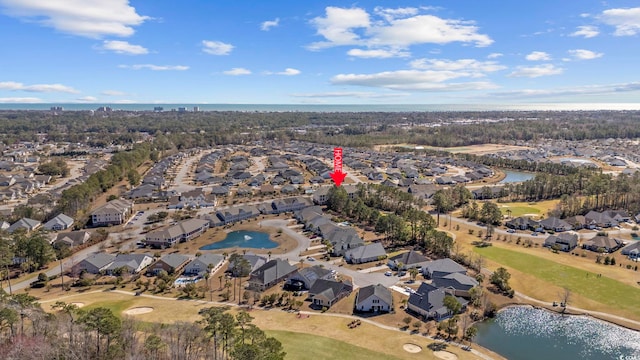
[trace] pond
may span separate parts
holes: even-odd
[[[627,360],[640,359],[640,332],[631,330],[588,317],[580,316],[565,316],[545,310],[521,306],[507,308],[499,312],[496,318],[478,324],[478,335],[475,340],[478,344],[512,360],[526,360],[543,359],[547,360],[586,359],[623,359]]]
[[[506,176],[504,179],[499,182],[500,183],[512,183],[521,182],[532,179],[534,178],[535,174],[526,172],[522,172],[507,170],[503,170]]]
[[[272,241],[267,233],[252,231],[239,230],[228,233],[226,237],[223,240],[201,247],[200,250],[214,250],[235,247],[246,248],[269,249],[277,247],[278,243]]]

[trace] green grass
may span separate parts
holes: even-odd
[[[488,247],[484,248],[475,248],[474,251],[494,261],[522,272],[530,274],[540,279],[568,289],[575,293],[600,303],[628,311],[640,317],[640,288],[636,288],[604,276],[596,278],[596,274],[558,263],[535,256],[497,247]],[[589,277],[585,276],[589,272]]]
[[[124,310],[126,310],[132,306],[134,302],[133,300],[118,300],[116,301],[107,301],[95,303],[87,306],[82,309],[87,310],[92,310],[90,309],[101,307],[110,309],[115,316],[121,317]]]
[[[507,210],[511,210],[511,214],[510,215],[515,218],[516,217],[522,216],[526,214],[534,214],[539,215],[541,211],[538,208],[525,206],[500,206],[500,209],[503,215],[507,215]]]
[[[390,355],[377,352],[341,341],[325,337],[294,332],[285,331],[267,330],[266,334],[275,338],[282,343],[287,359],[303,359],[326,360],[342,359],[359,360],[397,360],[399,359]]]

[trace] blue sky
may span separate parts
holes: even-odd
[[[488,0],[426,1],[324,1],[102,0],[0,0],[0,49],[0,103],[53,102],[132,103],[343,104],[518,103],[586,102],[640,102],[640,7],[637,1],[500,1]]]

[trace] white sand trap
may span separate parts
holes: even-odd
[[[151,307],[135,307],[137,308],[132,308],[124,311],[123,313],[126,315],[137,315],[149,313],[153,311],[154,309]]]
[[[403,345],[403,349],[408,352],[411,353],[418,353],[423,350],[422,349],[419,345],[408,343],[407,343]]]
[[[433,354],[440,359],[447,360],[457,360],[458,358],[458,356],[457,355],[447,351],[437,351],[433,352]]]
[[[83,302],[72,302],[69,304],[77,306],[79,308],[83,308],[81,307],[85,306],[85,303]]]

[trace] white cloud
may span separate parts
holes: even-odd
[[[279,18],[275,18],[277,19],[265,21],[262,23],[261,24],[261,30],[264,31],[268,31],[272,28],[274,27],[278,27],[280,19]]]
[[[562,74],[564,70],[563,68],[559,68],[551,64],[543,64],[541,65],[533,66],[529,67],[525,66],[518,66],[515,71],[508,75],[508,77],[524,77],[535,78],[545,76],[555,75]]]
[[[410,66],[415,69],[442,71],[466,71],[474,77],[484,76],[484,73],[489,72],[493,72],[506,69],[506,66],[501,65],[494,61],[480,61],[473,59],[461,59],[457,60],[437,59],[416,59],[410,63]]]
[[[540,51],[534,51],[529,54],[525,56],[526,60],[533,61],[547,61],[551,60],[551,56],[548,53]]]
[[[313,98],[335,98],[344,97],[367,98],[378,98],[401,97],[411,96],[407,93],[385,93],[363,92],[324,92],[322,93],[300,93],[290,94],[294,97]]]
[[[232,68],[231,70],[223,71],[223,74],[232,76],[249,75],[252,73],[250,70],[243,68]]]
[[[233,50],[234,46],[220,41],[215,41],[203,40],[202,43],[204,52],[213,55],[229,55],[232,50]]]
[[[286,68],[284,71],[276,73],[276,74],[280,75],[291,76],[299,75],[301,72],[300,70],[292,68]]]
[[[410,53],[405,51],[401,51],[396,49],[384,50],[386,49],[371,49],[367,50],[359,49],[352,49],[347,52],[348,56],[363,58],[382,58],[405,57],[409,57]]]
[[[115,90],[105,90],[101,92],[102,95],[109,96],[122,96],[126,95],[124,92]]]
[[[128,0],[40,0],[0,0],[0,4],[7,15],[36,22],[65,33],[94,38],[100,38],[106,36],[115,36],[124,37],[132,35],[134,31],[133,27],[140,25],[149,18],[138,14],[135,8],[129,5]]]
[[[597,53],[589,50],[581,49],[576,49],[574,50],[569,50],[568,53],[572,55],[576,60],[589,60],[599,58],[603,56],[605,54],[601,53]]]
[[[620,8],[605,10],[598,17],[602,22],[608,25],[614,26],[616,29],[614,33],[615,36],[632,36],[638,34],[640,31],[640,6],[635,8]]]
[[[577,30],[569,35],[570,36],[576,37],[581,36],[585,38],[591,38],[595,37],[600,34],[599,33],[599,29],[595,26],[578,26]]]
[[[379,16],[383,18],[388,22],[389,22],[395,19],[402,18],[410,17],[418,14],[419,9],[411,7],[403,8],[398,8],[394,9],[388,8],[376,7],[374,9],[374,13]]]
[[[493,41],[489,36],[478,33],[478,27],[471,21],[445,19],[432,15],[418,13],[421,9],[409,8],[391,9],[375,8],[373,16],[361,8],[349,8],[327,7],[325,16],[315,18],[310,22],[316,29],[318,35],[322,36],[325,40],[310,44],[307,49],[314,50],[338,46],[363,46],[369,49],[378,49],[391,50],[406,49],[413,45],[430,43],[435,44],[445,44],[454,42],[471,43],[479,47],[490,45]]]
[[[134,45],[127,42],[127,41],[112,40],[110,41],[104,41],[102,48],[105,50],[107,50],[122,54],[137,55],[147,54],[149,51],[145,47],[138,45]]]
[[[189,66],[179,65],[165,65],[143,64],[135,64],[133,65],[120,65],[117,67],[126,69],[139,70],[146,69],[156,71],[184,71],[189,69]]]
[[[71,87],[60,84],[43,84],[25,85],[22,83],[8,81],[10,82],[0,82],[0,89],[15,91],[38,92],[52,92],[75,93],[79,92]]]
[[[632,82],[630,83],[607,84],[601,85],[594,85],[573,87],[550,89],[528,89],[491,93],[488,95],[498,97],[548,97],[557,96],[580,95],[603,95],[617,93],[640,91],[640,82]]]
[[[98,99],[96,97],[90,96],[86,96],[76,99],[77,101],[82,102],[96,102]]]
[[[378,87],[396,90],[442,91],[458,91],[488,89],[496,88],[495,85],[489,82],[474,82],[448,83],[445,81],[463,77],[470,77],[474,74],[465,72],[447,71],[398,70],[400,71],[390,71],[371,74],[341,74],[334,76],[331,80],[331,84],[344,85],[352,85],[372,87]]]
[[[492,53],[487,56],[488,59],[495,59],[503,56],[503,54],[501,53]]]
[[[42,99],[33,97],[3,97],[5,98],[0,98],[0,103],[38,103],[42,102]]]

